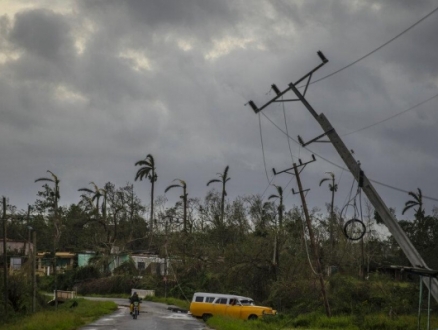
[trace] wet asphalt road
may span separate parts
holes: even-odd
[[[115,298],[94,298],[87,298],[85,299],[98,300],[107,300],[114,301],[119,307],[117,311],[79,329],[82,330],[137,330],[141,329],[156,330],[202,330],[209,329],[202,320],[196,319],[186,313],[174,312],[168,309],[168,305],[146,301],[141,302],[140,313],[137,319],[133,319],[129,313],[128,300]]]

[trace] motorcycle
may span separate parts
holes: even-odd
[[[135,301],[134,303],[133,301],[133,310],[132,315],[133,319],[137,319],[137,317],[139,314],[139,302]]]

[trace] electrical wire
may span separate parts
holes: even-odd
[[[271,179],[269,181],[268,179],[268,184],[267,186],[261,195],[261,199],[262,199],[269,187],[270,187],[273,180],[275,176],[276,175],[272,175]]]
[[[305,149],[328,163],[338,168],[343,170],[347,170],[347,169],[339,165],[320,155],[314,152],[305,146],[304,149]],[[368,178],[369,181],[379,185],[381,185],[391,189],[395,190],[409,194],[409,191],[405,190],[374,180]],[[272,123],[276,128],[284,134],[290,139],[296,143],[299,144],[299,142],[295,140],[295,139],[291,137],[284,131],[274,122],[262,112],[266,119]],[[438,198],[436,198],[428,196],[422,195],[423,199],[426,199],[438,202]]]
[[[177,285],[187,302],[191,302],[190,301],[186,296],[183,290],[180,285],[178,278],[174,269],[173,268],[172,263],[169,263],[170,268],[173,273],[173,275],[176,281]],[[169,257],[167,249],[167,246],[165,246],[166,260],[170,260]],[[166,270],[168,265],[166,263]]]
[[[428,102],[437,97],[438,97],[438,93],[433,96],[415,105],[408,109],[389,117],[383,120],[379,121],[375,123],[356,130],[342,135],[343,137],[349,135],[359,132],[372,127],[389,120],[408,112],[409,111],[414,109]]]
[[[370,181],[379,185],[381,185],[388,188],[398,191],[403,192],[409,194],[410,192],[411,191],[404,190],[396,187],[390,186],[392,185],[385,184],[375,180],[367,179]],[[422,196],[423,199],[427,199],[429,200],[438,202],[438,199],[436,198],[431,197],[423,195]]]
[[[376,52],[389,44],[419,24],[437,11],[438,11],[438,7],[437,7],[419,20],[388,41],[383,44],[375,49],[356,60],[349,64],[325,76],[314,81],[309,83],[309,85],[314,84],[318,82],[326,79],[348,68],[357,63]],[[300,88],[305,86],[306,85],[301,85]]]
[[[312,264],[309,253],[308,248],[307,241],[305,235],[306,237],[306,232],[304,222],[304,218],[302,213],[300,217],[302,221],[301,221],[303,229],[303,237],[306,253],[309,265],[312,271],[315,275],[319,275],[318,274],[315,270]]]
[[[287,136],[289,136],[288,128],[287,124],[285,108],[284,102],[282,102],[282,106],[284,119],[285,125]],[[292,163],[294,163],[294,159],[291,148],[290,140],[291,139],[287,138],[288,145],[291,157]],[[282,95],[282,100],[284,100],[284,98]]]
[[[264,149],[263,139],[262,130],[260,115],[260,113],[258,117],[259,121],[259,128],[261,144],[263,157],[263,160],[265,172],[268,183],[269,183],[270,185],[269,180],[270,182],[267,170],[265,154]]]
[[[352,199],[353,198],[351,198],[354,185],[355,181],[355,180],[353,177],[352,183],[348,196],[345,200],[344,202],[344,206],[341,210],[340,215],[342,219],[342,213],[346,206],[347,207],[349,205]]]

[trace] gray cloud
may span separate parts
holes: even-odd
[[[15,23],[10,33],[10,41],[27,52],[30,55],[40,56],[54,63],[59,57],[70,56],[73,51],[72,43],[72,39],[70,35],[70,28],[63,16],[46,9],[40,9],[38,10],[31,10],[19,13],[15,16]]]
[[[39,185],[32,182],[50,169],[61,178],[62,203],[76,202],[80,196],[76,190],[94,180],[99,186],[110,180],[120,185],[133,181],[135,171],[134,162],[152,153],[158,165],[158,195],[176,178],[186,180],[191,197],[203,197],[207,191],[206,182],[229,165],[232,179],[228,190],[230,198],[245,194],[261,194],[267,186],[261,147],[258,117],[245,103],[252,98],[259,106],[274,96],[269,91],[272,82],[283,89],[320,63],[315,51],[321,49],[331,61],[312,77],[317,79],[344,66],[384,43],[433,9],[433,2],[427,0],[412,7],[411,2],[328,2],[312,1],[294,2],[257,0],[249,5],[244,1],[79,1],[71,11],[56,12],[44,7],[18,12],[15,17],[3,16],[0,21],[0,54],[12,56],[0,63],[0,96],[2,100],[0,133],[2,160],[1,192],[22,207],[34,201]],[[378,52],[334,76],[310,86],[307,97],[316,110],[325,114],[341,135],[382,120],[436,93],[437,75],[434,57],[437,45],[435,35],[437,19],[433,16]],[[435,142],[436,100],[380,125],[343,138],[371,178],[407,190],[422,188],[425,194],[434,195],[432,175],[437,156]],[[303,182],[310,188],[309,205],[323,208],[329,193],[317,184],[327,171],[333,171],[340,180],[337,200],[340,207],[348,198],[353,178],[347,172],[318,158],[303,171]],[[267,170],[291,167],[292,161],[286,136],[262,116],[261,123]],[[321,129],[305,108],[296,102],[284,104],[289,133],[295,139],[298,134],[307,140],[321,134]],[[400,210],[408,195],[379,187],[384,201]],[[312,144],[309,149],[343,167],[342,161],[329,144]],[[282,104],[274,104],[263,112],[285,131]],[[310,159],[310,153],[291,141],[291,150],[294,158]],[[135,185],[146,204],[149,186],[142,182]],[[288,175],[276,177],[274,183],[285,185],[291,179]],[[300,204],[296,196],[289,194],[287,203]],[[170,204],[178,198],[169,194]]]

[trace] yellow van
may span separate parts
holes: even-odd
[[[254,305],[253,299],[246,297],[227,294],[208,293],[202,292],[196,292],[194,295],[190,305],[190,314],[197,318],[201,318],[205,321],[212,316],[219,315],[228,316],[247,320],[253,320],[264,316],[277,314],[276,310],[269,307],[259,306]]]

